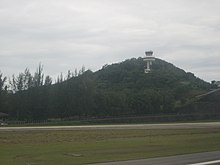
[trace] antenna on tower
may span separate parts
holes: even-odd
[[[155,61],[155,57],[151,56],[153,55],[153,51],[146,51],[145,53],[146,57],[143,58],[143,61],[146,61],[146,65],[144,71],[145,73],[149,73],[151,70],[150,69],[150,65],[152,65],[152,62]]]

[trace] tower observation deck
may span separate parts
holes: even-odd
[[[150,65],[152,65],[152,62],[156,60],[155,59],[152,55],[153,55],[153,51],[146,51],[145,54],[147,56],[142,59],[145,61],[146,61],[146,65],[144,71],[145,73],[149,73],[151,70],[150,69]]]

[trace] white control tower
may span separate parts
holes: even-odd
[[[149,73],[150,71],[150,65],[152,65],[152,62],[156,60],[155,59],[152,55],[153,55],[153,51],[146,51],[145,53],[146,55],[147,56],[142,59],[145,61],[146,61],[146,65],[144,71],[145,73]]]

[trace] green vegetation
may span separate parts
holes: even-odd
[[[183,106],[177,108],[177,112],[178,111],[182,113],[194,113],[199,115],[208,116],[214,114],[215,116],[219,116],[220,104],[220,99],[219,101],[220,95],[220,89],[216,89],[215,92],[213,92],[207,95],[204,95],[200,97],[195,98],[193,101],[189,102]]]
[[[111,161],[135,159],[155,157],[191,153],[209,151],[220,150],[220,134],[219,129],[190,129],[170,130],[164,129],[166,130],[98,130],[76,131],[52,131],[6,132],[0,132],[0,144],[1,148],[0,153],[0,164],[15,165],[33,164],[40,165],[76,165],[90,163]]]
[[[44,81],[44,77],[42,65],[41,64],[32,77],[31,73],[26,68],[25,72],[13,77],[11,82],[14,93],[6,92],[2,87],[1,106],[1,112],[9,114],[9,119],[14,120],[21,120],[25,121],[34,120],[45,120],[53,118],[70,118],[74,120],[97,118],[135,116],[167,114],[181,114],[180,108],[192,102],[195,96],[206,92],[210,90],[211,85],[196,77],[191,73],[187,73],[171,64],[157,58],[153,64],[151,73],[145,74],[143,70],[145,65],[142,58],[127,60],[118,64],[106,65],[97,72],[87,71],[83,67],[80,73],[73,74],[69,72],[64,82],[62,74],[55,84],[51,84],[51,80],[48,76]]]

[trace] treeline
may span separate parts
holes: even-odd
[[[3,75],[0,71],[1,75],[2,83],[2,87],[4,87],[6,91],[15,93],[20,91],[27,90],[31,88],[43,86],[46,86],[58,83],[62,83],[64,81],[71,79],[72,77],[76,77],[84,73],[85,71],[85,67],[83,66],[78,72],[76,68],[74,71],[68,70],[67,74],[65,75],[62,73],[60,73],[54,81],[54,83],[52,77],[43,73],[43,65],[41,64],[39,64],[34,74],[31,74],[30,70],[27,68],[16,76],[13,73],[12,78],[8,78],[8,82],[6,84],[7,77],[3,77]]]
[[[30,89],[30,88],[39,87],[45,85],[51,85],[52,83],[52,78],[50,76],[46,76],[44,80],[43,67],[40,63],[34,75],[31,74],[29,69],[27,67],[24,72],[25,73],[19,73],[18,76],[13,75],[11,80],[10,78],[9,81],[9,87],[14,93],[17,92]]]
[[[0,112],[3,111],[1,112],[6,111],[7,111],[6,104],[7,100],[6,102],[7,90],[7,86],[5,84],[7,79],[4,75],[3,77],[3,73],[0,72]]]
[[[184,105],[191,100],[191,98],[210,89],[210,84],[196,77],[192,73],[188,73],[164,61],[157,59],[152,66],[152,72],[147,74],[143,73],[144,63],[142,58],[130,59],[118,64],[108,65],[103,66],[98,72],[86,71],[84,67],[78,72],[73,73],[69,71],[64,81],[62,73],[59,77],[59,81],[53,84],[51,79],[48,75],[44,80],[43,68],[41,64],[32,76],[27,68],[24,73],[12,78],[10,85],[16,86],[12,88],[16,93],[9,93],[4,87],[5,77],[1,74],[1,100],[1,111],[9,114],[9,118],[19,120],[44,120],[50,118],[82,118],[101,117],[128,116],[138,116],[150,114],[169,114],[177,113],[176,108]],[[20,86],[20,81],[23,82]]]

